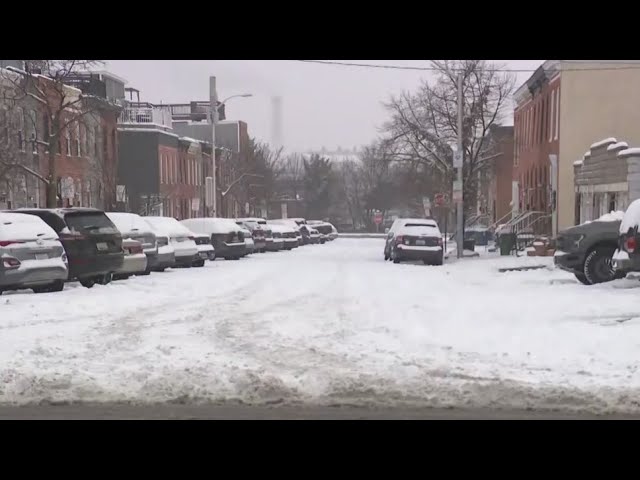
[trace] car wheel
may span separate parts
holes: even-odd
[[[80,279],[79,281],[82,286],[86,288],[92,288],[95,284],[96,282],[94,278],[86,278],[84,279]]]
[[[392,250],[391,253],[390,257],[394,264],[399,264],[401,260],[400,259],[396,254],[394,250]]]
[[[204,261],[203,259],[202,261],[196,262],[192,265],[197,268],[204,267],[205,262]]]
[[[101,285],[106,285],[110,283],[113,279],[113,273],[109,273],[104,275],[97,277],[96,282],[97,283]]]
[[[431,265],[432,263],[427,259],[423,259],[423,264],[426,265]]]
[[[438,266],[442,266],[443,264],[443,255],[437,259],[437,260],[432,263],[432,265]]]
[[[147,276],[151,274],[151,270],[147,269],[145,271],[137,273],[136,275],[139,276]]]
[[[603,246],[601,247],[597,247],[587,255],[584,265],[584,274],[587,280],[592,284],[604,283],[615,279],[616,275],[613,265],[612,259],[615,249],[612,247]]]
[[[574,274],[578,281],[585,285],[591,285],[591,284],[585,275],[580,273],[574,273]]]

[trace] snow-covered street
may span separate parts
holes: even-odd
[[[447,262],[440,268],[408,263],[397,265],[382,260],[383,239],[340,239],[327,245],[302,247],[293,251],[253,255],[240,261],[215,261],[199,269],[175,270],[88,289],[70,283],[62,293],[9,292],[0,297],[0,403],[26,403],[44,401],[222,402],[374,405],[453,406],[468,408],[537,408],[595,412],[639,412],[640,374],[637,361],[640,350],[640,281],[628,279],[586,288],[569,274],[552,268],[552,258],[520,258],[491,256]],[[530,263],[550,266],[541,270],[499,273],[500,267]]]

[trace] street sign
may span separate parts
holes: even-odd
[[[462,151],[456,151],[454,152],[453,161],[453,167],[456,168],[462,168],[463,166],[463,155]]]
[[[453,193],[453,202],[456,203],[462,202],[463,197],[462,192],[462,190],[454,190]]]
[[[454,180],[453,183],[453,191],[454,193],[457,191],[461,192],[462,190],[462,181],[458,180]]]
[[[376,213],[374,216],[374,223],[377,225],[381,224],[383,220],[383,217],[382,213]]]
[[[200,207],[200,198],[198,197],[193,197],[191,200],[191,210],[196,212],[199,211]]]

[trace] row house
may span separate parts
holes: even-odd
[[[640,121],[640,61],[586,61],[548,60],[515,92],[514,98],[516,106],[514,114],[515,148],[512,198],[514,211],[537,210],[552,214],[552,233],[575,224],[580,217],[579,204],[574,185],[574,163],[582,158],[595,138],[623,138],[631,144],[640,145],[640,131],[637,127]]]
[[[267,208],[260,193],[260,180],[255,177],[247,176],[241,177],[245,173],[250,173],[247,165],[250,140],[247,123],[242,121],[225,120],[224,105],[220,105],[219,116],[222,120],[216,124],[215,142],[216,146],[217,215],[230,218],[248,215],[265,216]],[[172,125],[173,131],[182,136],[196,139],[209,146],[211,145],[213,130],[210,120],[210,102],[193,102],[186,104],[173,104],[166,107],[170,109],[173,121]]]
[[[173,128],[171,110],[168,105],[158,105],[137,101],[128,101],[120,117],[118,125],[118,133],[120,141],[120,159],[118,173],[118,189],[121,193],[122,201],[118,208],[144,215],[169,216],[180,220],[190,218],[207,216],[207,209],[205,203],[205,178],[211,173],[211,147],[205,142],[176,133]],[[134,89],[127,89],[131,94],[138,91]]]
[[[83,73],[79,72],[67,76],[62,85],[43,75],[29,77],[46,96],[43,100],[55,107],[58,97],[57,92],[62,91],[68,101],[77,101],[73,109],[62,112],[60,120],[68,123],[60,132],[53,159],[57,184],[57,206],[91,206],[107,209],[115,205],[115,172],[117,167],[118,151],[116,126],[124,91],[124,80],[106,72]],[[14,83],[24,77],[24,64],[14,60],[12,65],[3,64],[14,69],[0,69],[0,87],[3,91],[1,96],[4,100],[0,106],[0,166],[0,200],[0,208],[46,207],[46,181],[49,176],[50,159],[48,141],[52,126],[44,103],[21,93]],[[5,100],[18,93],[13,102]]]

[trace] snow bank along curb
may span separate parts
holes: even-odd
[[[386,238],[387,235],[382,233],[339,233],[339,238],[349,238],[353,239],[364,238]]]

